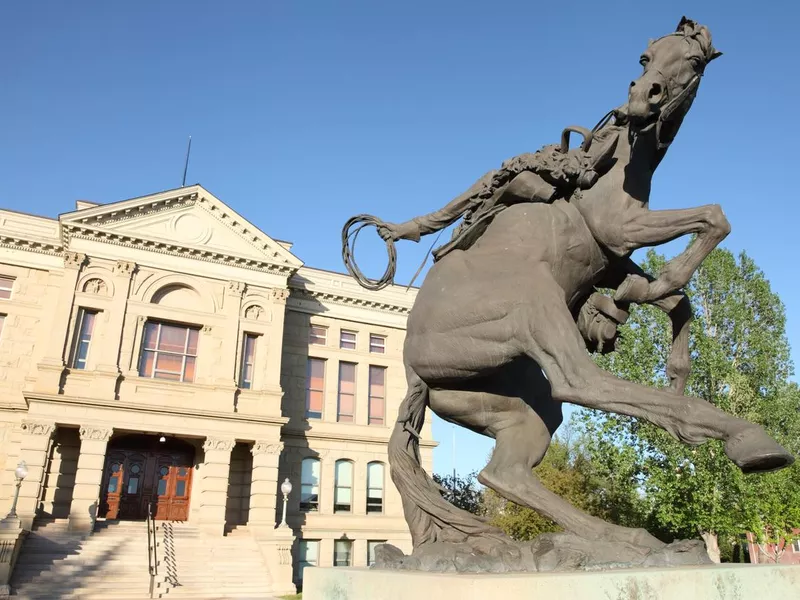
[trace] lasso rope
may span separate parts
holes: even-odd
[[[354,255],[357,238],[362,229],[371,225],[379,227],[385,223],[372,215],[362,214],[353,217],[347,221],[342,230],[342,257],[349,274],[357,280],[361,286],[369,290],[378,291],[392,284],[396,272],[397,256],[394,241],[390,239],[385,241],[388,257],[388,264],[383,276],[376,280],[368,278],[357,266]]]

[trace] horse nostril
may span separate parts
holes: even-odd
[[[652,99],[658,97],[662,94],[662,88],[660,84],[658,83],[653,83],[650,90],[649,94],[649,98]]]

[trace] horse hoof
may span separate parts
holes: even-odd
[[[615,292],[614,299],[617,302],[643,302],[647,297],[649,292],[650,284],[648,280],[638,275],[628,275]]]
[[[792,465],[796,458],[771,438],[759,427],[754,427],[745,430],[729,439],[725,445],[726,455],[745,473],[753,473],[775,471]]]

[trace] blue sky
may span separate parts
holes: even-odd
[[[294,250],[308,265],[341,271],[340,229],[349,216],[366,211],[397,222],[438,208],[504,159],[555,142],[566,124],[593,125],[606,111],[624,102],[628,82],[639,74],[638,58],[648,39],[671,32],[683,14],[710,26],[722,58],[710,65],[694,106],[654,181],[653,209],[721,203],[734,229],[724,244],[735,251],[746,249],[761,267],[788,308],[788,333],[796,363],[800,346],[800,301],[798,297],[797,139],[798,52],[794,44],[800,13],[797,3],[710,2],[459,2],[290,1],[210,2],[175,0],[168,2],[20,2],[4,5],[0,27],[0,131],[0,206],[52,216],[73,209],[75,199],[110,202],[180,186],[187,135],[194,140],[187,182],[202,184],[273,237],[294,241]],[[461,472],[481,468],[492,442],[461,430],[457,433],[456,467]],[[399,244],[398,282],[407,284],[431,242]],[[451,426],[436,421],[433,433],[443,444],[435,453],[436,471],[451,471]],[[379,244],[366,242],[358,258],[366,270],[381,273],[385,259]]]

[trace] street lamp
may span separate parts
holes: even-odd
[[[24,460],[21,460],[15,469],[16,485],[16,489],[14,499],[10,511],[6,517],[6,520],[16,520],[17,518],[16,510],[21,484],[28,474],[28,467]]]
[[[279,527],[288,527],[286,520],[288,497],[292,490],[292,485],[288,477],[281,485],[280,488],[283,495],[283,503],[282,520]]]

